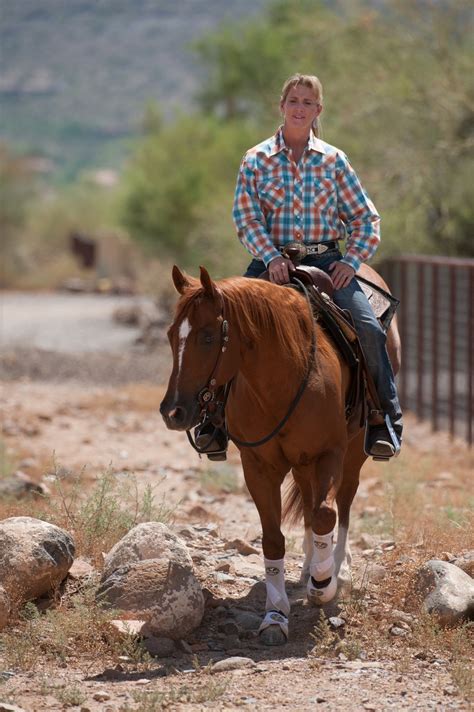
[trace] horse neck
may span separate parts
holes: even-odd
[[[294,357],[283,341],[278,339],[270,323],[265,330],[261,331],[257,340],[250,338],[246,333],[240,333],[240,355],[239,372],[244,378],[257,398],[266,400],[267,396],[274,403],[275,391],[281,396],[292,395],[304,377],[307,362],[306,357],[303,364],[296,365]],[[294,323],[295,315],[294,306],[284,301],[274,307],[288,312],[289,321]],[[301,328],[299,343],[307,342],[307,354],[309,359],[310,351],[310,341]]]

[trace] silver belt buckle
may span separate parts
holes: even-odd
[[[285,245],[282,250],[282,254],[286,257],[295,261],[295,260],[299,262],[303,260],[307,256],[308,252],[307,246],[303,243],[294,241]]]
[[[316,252],[318,254],[322,254],[328,250],[329,248],[325,245],[321,243],[318,243],[318,244],[314,246],[314,252]]]

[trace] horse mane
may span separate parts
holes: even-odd
[[[243,339],[253,343],[265,338],[273,337],[293,363],[295,370],[303,373],[307,367],[310,339],[314,324],[304,297],[294,289],[282,288],[265,281],[240,277],[233,277],[215,282],[224,299],[226,315],[232,327],[235,325]],[[178,302],[176,319],[181,316],[195,300],[204,295],[204,290],[198,280],[190,280],[191,284]],[[318,330],[318,349],[327,347],[327,338],[320,338],[322,331]]]

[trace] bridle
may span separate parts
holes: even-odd
[[[244,441],[231,434],[226,427],[225,418],[225,408],[233,378],[222,386],[217,387],[217,375],[229,343],[229,323],[225,316],[225,300],[221,294],[222,310],[221,341],[218,355],[212,371],[207,381],[207,385],[202,388],[197,397],[200,405],[202,418],[199,425],[204,426],[211,423],[216,429],[225,428],[228,436],[235,444],[241,447],[257,447],[266,443],[276,436],[288,421],[298,404],[307,385],[314,361],[316,346],[315,329],[312,330],[310,351],[306,370],[302,381],[285,415],[270,433],[257,441]],[[307,302],[311,317],[313,319],[313,309],[309,293],[305,286],[300,280],[293,278],[294,283],[302,290]],[[190,430],[186,430],[187,436],[193,448],[200,454],[206,454],[206,447],[198,447],[192,435]],[[218,388],[223,388],[223,400],[218,400],[216,396]],[[212,433],[209,438],[210,443],[214,437]]]

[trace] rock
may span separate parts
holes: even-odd
[[[33,481],[28,475],[18,470],[13,476],[0,480],[0,498],[7,498],[22,499],[26,497],[33,497],[40,498],[48,495],[49,491],[45,485]]]
[[[390,633],[394,636],[401,637],[408,635],[408,631],[406,629],[396,626],[392,626],[390,629]]]
[[[233,621],[225,621],[218,625],[218,631],[227,635],[237,635],[239,631],[238,625]]]
[[[200,624],[204,611],[204,598],[201,586],[194,573],[191,558],[184,543],[163,524],[151,522],[137,526],[115,545],[106,557],[104,570],[97,596],[111,606],[125,611],[137,618],[147,620],[147,631],[158,637],[166,637],[175,640],[184,638]]]
[[[154,657],[161,658],[165,658],[173,656],[176,651],[175,642],[169,638],[150,636],[152,637],[146,637],[143,641],[143,645],[149,654]]]
[[[117,619],[110,621],[110,625],[116,630],[124,637],[129,636],[138,636],[142,634],[143,629],[146,625],[146,621],[142,620],[130,619],[125,620]]]
[[[423,606],[428,613],[437,615],[442,625],[452,625],[463,619],[474,617],[474,580],[467,574],[455,565],[438,560],[431,560],[418,570],[416,579],[413,588],[413,594],[424,597]]]
[[[105,558],[104,562],[103,579],[108,577],[114,571],[124,565],[128,565],[136,562],[154,559],[168,559],[183,566],[192,566],[192,560],[184,542],[163,524],[156,522],[149,522],[137,525],[126,534],[110,551]]]
[[[110,700],[111,696],[108,693],[99,691],[93,694],[93,699],[96,701],[100,702],[104,702]]]
[[[252,659],[244,657],[231,657],[217,662],[210,668],[210,672],[213,673],[229,671],[234,670],[255,667],[256,663]]]
[[[262,621],[262,617],[258,615],[249,611],[234,611],[234,617],[237,624],[241,629],[248,631],[254,631],[258,630]]]
[[[238,538],[228,542],[227,541],[224,547],[225,550],[236,549],[240,554],[244,555],[259,554],[259,550],[247,542]]]
[[[329,617],[328,619],[329,623],[332,627],[336,629],[341,627],[345,625],[346,621],[339,617],[335,616],[333,617]]]
[[[377,564],[370,564],[367,569],[366,575],[368,580],[374,583],[377,583],[383,580],[387,574],[387,570],[384,566]]]
[[[224,650],[231,650],[241,648],[243,647],[238,635],[234,634],[232,635],[228,635],[223,638],[222,643]]]
[[[463,553],[462,555],[455,557],[452,563],[460,568],[472,578],[474,578],[474,549]]]
[[[0,578],[3,587],[12,600],[18,602],[26,602],[47,593],[64,579],[73,561],[75,551],[74,542],[70,534],[56,526],[40,520],[29,517],[13,517],[0,522]]]
[[[26,712],[26,710],[25,709],[13,704],[9,704],[4,702],[0,702],[0,712]]]
[[[0,631],[6,626],[9,620],[10,615],[11,611],[11,601],[4,588],[0,585]]]
[[[96,574],[98,574],[97,570],[87,561],[79,557],[80,558],[75,559],[68,573],[69,577],[76,580],[83,578],[88,578],[92,577]]]

